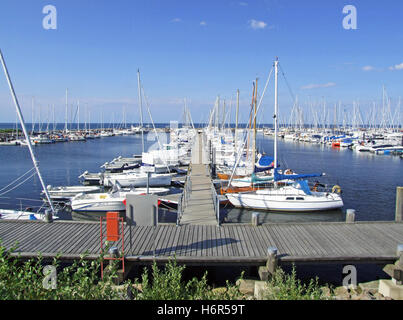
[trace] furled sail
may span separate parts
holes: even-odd
[[[292,180],[306,179],[307,178],[318,177],[323,176],[323,173],[317,174],[280,174],[275,168],[274,175],[274,181],[287,180],[287,179]]]

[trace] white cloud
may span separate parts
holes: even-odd
[[[248,3],[244,2],[239,2],[239,5],[242,6],[248,6]]]
[[[391,70],[403,70],[403,62],[400,64],[398,64],[394,66],[388,68]]]
[[[175,23],[183,21],[179,18],[175,18],[171,20],[171,22],[175,22]]]
[[[370,65],[362,67],[362,70],[365,71],[372,71],[376,69],[372,66],[368,66]]]
[[[336,83],[332,82],[328,82],[330,83],[322,84],[311,84],[301,87],[302,90],[307,90],[311,89],[324,88],[332,87],[336,86]]]
[[[201,21],[200,24],[201,26],[205,26],[208,24],[204,21]]]
[[[253,29],[257,30],[258,29],[264,29],[267,25],[268,24],[262,21],[258,21],[254,19],[251,20],[249,20],[249,26]]]

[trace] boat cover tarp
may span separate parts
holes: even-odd
[[[255,173],[265,171],[274,168],[274,158],[266,155],[262,155],[264,156],[261,156],[258,162],[255,166]]]
[[[262,178],[257,176],[253,173],[251,176],[251,180],[253,183],[257,183],[261,182],[262,183],[271,181],[274,179],[270,176],[267,176]]]
[[[307,195],[311,195],[312,194],[308,185],[308,181],[306,180],[302,180],[298,181],[298,182],[301,188]]]
[[[307,179],[305,178],[319,177],[323,175],[322,173],[318,174],[296,174],[292,175],[280,174],[276,169],[274,172],[274,181],[287,180],[287,179],[292,180]]]

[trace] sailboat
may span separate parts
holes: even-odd
[[[240,166],[241,161],[234,161],[237,160],[232,158],[233,162],[227,162],[227,167],[217,167],[221,171],[216,174],[221,180],[231,180],[231,184],[232,188],[221,188],[221,194],[234,193],[245,191],[253,191],[257,190],[259,186],[273,182],[273,167],[274,159],[264,154],[258,154],[256,159],[256,140],[257,130],[256,126],[257,104],[257,83],[258,79],[257,78],[253,88],[253,95],[251,106],[252,107],[249,122],[249,133],[253,132],[252,148],[250,149],[249,145],[250,135],[248,135],[248,145],[244,152],[235,152],[235,150],[243,150],[244,146],[236,146],[236,142],[231,145],[233,149],[232,157],[238,154],[241,156],[246,152],[246,157],[242,162],[242,166]],[[235,166],[234,171],[230,166]],[[235,140],[236,140],[237,134],[235,134]],[[246,143],[246,138],[244,143]]]
[[[237,207],[266,210],[279,211],[305,212],[316,211],[321,211],[338,209],[344,206],[343,201],[339,193],[336,192],[337,188],[333,188],[334,192],[325,192],[311,191],[308,185],[307,178],[322,176],[324,174],[282,174],[278,172],[277,157],[277,142],[278,120],[277,116],[278,112],[278,59],[274,61],[275,79],[275,111],[274,115],[275,123],[274,146],[274,187],[262,189],[250,192],[230,193],[226,195],[231,204]],[[290,180],[296,181],[294,183],[280,186],[279,181]]]

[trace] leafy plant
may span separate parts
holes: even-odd
[[[242,296],[239,291],[239,287],[231,285],[228,281],[224,290],[216,291],[211,288],[207,283],[207,271],[200,280],[195,277],[187,282],[182,281],[182,276],[185,266],[178,266],[176,260],[170,260],[166,265],[164,270],[159,269],[156,263],[154,261],[152,268],[152,279],[151,281],[147,269],[143,271],[141,282],[136,281],[135,286],[137,287],[141,287],[141,292],[138,292],[136,297],[137,299],[158,300],[205,300],[218,299],[222,300],[235,299],[240,299]]]
[[[296,276],[296,270],[294,264],[292,268],[291,274],[287,274],[279,267],[267,283],[267,288],[263,296],[264,299],[275,300],[319,300],[323,298],[322,291],[318,283],[318,278],[313,279],[312,278],[308,284],[303,284]]]
[[[81,300],[100,299],[120,299],[122,295],[115,288],[114,281],[117,271],[117,264],[114,263],[107,267],[104,278],[100,280],[100,263],[103,258],[103,254],[98,260],[94,261],[86,260],[85,255],[81,256],[80,260],[75,260],[71,265],[61,268],[58,257],[54,258],[51,265],[57,270],[57,285],[55,289],[49,289],[45,288],[43,282],[46,275],[44,272],[44,262],[40,253],[37,258],[28,260],[24,262],[20,257],[11,255],[16,251],[15,247],[7,251],[0,243],[0,299],[9,300],[32,300],[53,299],[70,300],[77,299]]]

